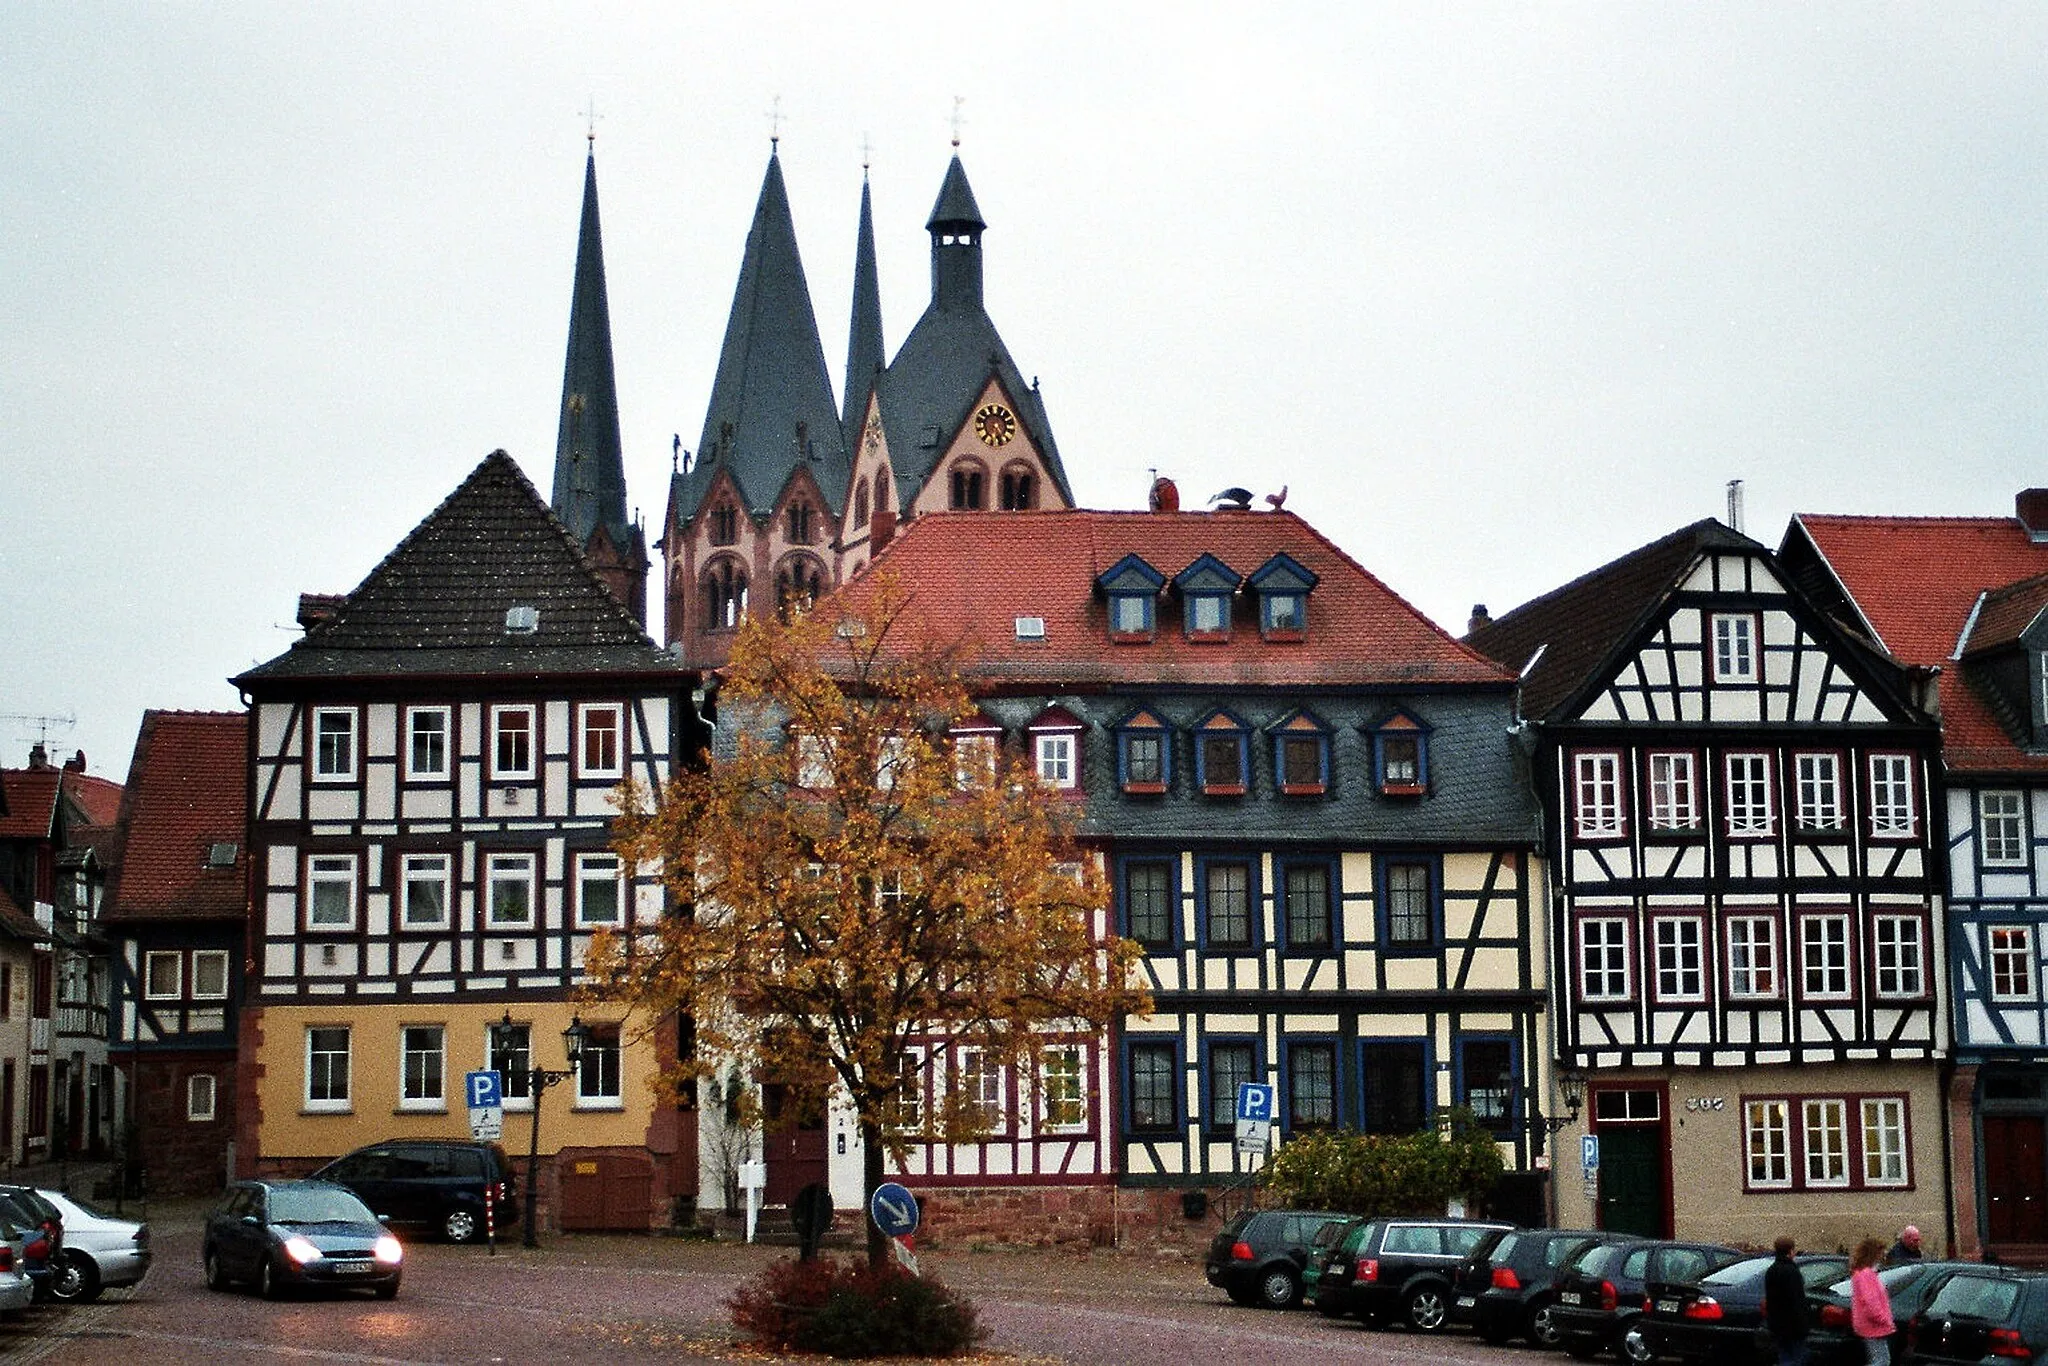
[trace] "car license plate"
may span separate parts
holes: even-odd
[[[1463,1309],[1469,1309],[1475,1307],[1476,1303],[1476,1297],[1472,1296],[1459,1296],[1456,1300],[1456,1307]]]
[[[354,1259],[350,1260],[339,1260],[333,1263],[333,1269],[338,1274],[364,1274],[370,1272],[373,1268],[373,1262],[368,1259]]]
[[[1561,1303],[1572,1305],[1578,1305],[1582,1303],[1582,1298],[1579,1292],[1567,1292],[1560,1293],[1559,1299]]]
[[[1658,1300],[1655,1306],[1657,1311],[1663,1313],[1676,1313],[1678,1309],[1678,1303],[1674,1300]]]

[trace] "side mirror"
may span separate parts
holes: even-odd
[[[260,1226],[262,1221],[256,1216],[252,1214],[246,1214],[241,1217],[240,1222],[245,1225],[254,1226]]]

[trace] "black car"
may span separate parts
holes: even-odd
[[[1328,1211],[1269,1210],[1241,1213],[1225,1223],[1212,1241],[1206,1260],[1205,1272],[1209,1284],[1224,1289],[1231,1299],[1241,1304],[1258,1304],[1271,1309],[1287,1309],[1299,1301],[1302,1291],[1302,1274],[1313,1242],[1326,1225],[1348,1221],[1352,1216]]]
[[[1735,1248],[1713,1244],[1666,1240],[1646,1242],[1595,1244],[1584,1249],[1561,1270],[1552,1318],[1568,1356],[1587,1360],[1607,1350],[1637,1364],[1652,1361],[1654,1354],[1643,1341],[1639,1325],[1647,1280],[1691,1281],[1744,1256]]]
[[[2048,1276],[1978,1265],[1949,1275],[1911,1320],[1907,1330],[1916,1366],[1955,1366],[1990,1361],[2040,1364],[2048,1360]]]
[[[371,1207],[379,1219],[395,1226],[430,1230],[453,1242],[479,1241],[485,1237],[487,1211],[497,1230],[511,1227],[519,1216],[512,1190],[511,1167],[502,1149],[493,1143],[459,1141],[393,1140],[358,1149],[313,1172],[311,1178],[347,1187]]]
[[[401,1285],[403,1250],[399,1242],[352,1192],[327,1182],[309,1181],[235,1182],[206,1220],[202,1250],[205,1281],[210,1290],[222,1291],[234,1283],[254,1284],[265,1298],[276,1298],[289,1288],[368,1288],[381,1300],[395,1297]]]
[[[1460,1265],[1454,1285],[1452,1322],[1469,1325],[1488,1343],[1498,1345],[1520,1335],[1537,1347],[1549,1348],[1561,1345],[1560,1331],[1553,1317],[1560,1269],[1587,1247],[1603,1242],[1635,1241],[1628,1236],[1589,1230],[1509,1230],[1487,1237]]]
[[[1453,1293],[1452,1286],[1459,1264],[1491,1234],[1511,1230],[1512,1224],[1457,1219],[1378,1218],[1352,1229],[1332,1252],[1316,1284],[1316,1305],[1327,1314],[1352,1314],[1373,1327],[1399,1320],[1418,1332],[1436,1332],[1447,1326]]]
[[[1653,1351],[1692,1362],[1715,1361],[1723,1366],[1771,1366],[1777,1354],[1762,1333],[1765,1274],[1775,1260],[1772,1254],[1747,1257],[1711,1272],[1695,1281],[1652,1280],[1646,1285],[1647,1308],[1640,1325],[1645,1342]],[[1802,1254],[1794,1258],[1807,1291],[1831,1284],[1848,1274],[1848,1258],[1837,1254]]]
[[[1867,1359],[1862,1341],[1854,1334],[1851,1324],[1851,1283],[1846,1274],[1840,1279],[1808,1294],[1810,1332],[1807,1341],[1809,1366],[1860,1366]],[[1888,1293],[1896,1328],[1892,1337],[1891,1360],[1902,1364],[1906,1359],[1908,1322],[1952,1275],[1965,1268],[1982,1270],[1982,1263],[1931,1260],[1905,1263],[1879,1269],[1878,1277]]]
[[[35,1298],[40,1301],[52,1298],[53,1274],[63,1255],[64,1233],[61,1211],[31,1187],[0,1184],[0,1215],[16,1226],[29,1232],[23,1255],[23,1270],[33,1284]]]

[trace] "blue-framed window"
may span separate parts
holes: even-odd
[[[1433,952],[1441,942],[1442,931],[1440,862],[1434,855],[1381,855],[1376,861],[1377,938],[1382,952],[1390,954]]]
[[[1315,573],[1283,553],[1275,556],[1246,578],[1247,585],[1257,593],[1259,601],[1259,624],[1262,637],[1268,640],[1301,640],[1307,632],[1307,598],[1319,579]]]
[[[1202,947],[1211,950],[1241,950],[1257,948],[1260,943],[1258,861],[1253,855],[1219,854],[1199,857],[1196,868],[1198,914]]]
[[[1096,586],[1106,599],[1109,634],[1115,641],[1148,641],[1153,638],[1156,626],[1156,605],[1159,593],[1166,581],[1165,576],[1134,553],[1126,556],[1096,579]]]
[[[1337,937],[1338,865],[1333,858],[1279,860],[1275,873],[1279,898],[1280,923],[1285,947],[1292,952],[1333,953]]]
[[[1469,1109],[1484,1127],[1505,1139],[1519,1124],[1522,1088],[1519,1083],[1518,1048],[1512,1035],[1462,1035],[1457,1039],[1454,1090],[1456,1103]]]
[[[1204,554],[1173,578],[1173,588],[1182,601],[1184,632],[1191,641],[1223,641],[1228,639],[1232,622],[1232,602],[1244,579],[1214,555]]]
[[[1297,711],[1272,729],[1274,771],[1276,787],[1284,795],[1321,795],[1328,791],[1330,783],[1330,730],[1320,719],[1306,711]]]
[[[1177,1039],[1137,1039],[1125,1041],[1125,1130],[1132,1135],[1178,1134],[1182,1129],[1184,1112],[1180,1102],[1181,1074],[1180,1046]]]
[[[1165,794],[1171,782],[1172,730],[1166,721],[1150,710],[1137,712],[1119,724],[1116,730],[1118,775],[1119,785],[1125,793],[1137,795]]]
[[[1210,1035],[1202,1040],[1202,1070],[1205,1100],[1203,1122],[1211,1132],[1230,1132],[1234,1130],[1237,1092],[1240,1084],[1265,1081],[1261,1044],[1256,1036]]]
[[[1282,1040],[1282,1117],[1286,1131],[1291,1133],[1336,1127],[1344,1117],[1342,1090],[1342,1042],[1331,1036],[1290,1037]]]
[[[1196,787],[1206,796],[1243,796],[1249,789],[1249,728],[1238,718],[1225,711],[1212,712],[1194,729]]]
[[[1425,1127],[1434,1108],[1429,1041],[1422,1038],[1364,1038],[1359,1042],[1362,1128],[1367,1133],[1407,1134]]]
[[[1173,949],[1178,941],[1180,899],[1177,884],[1177,860],[1170,857],[1130,857],[1119,860],[1117,889],[1122,933],[1149,949]]]
[[[1384,796],[1419,796],[1427,793],[1430,782],[1430,728],[1412,713],[1402,710],[1393,713],[1371,728],[1375,786]]]

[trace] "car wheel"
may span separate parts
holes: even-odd
[[[264,1299],[270,1300],[279,1299],[282,1287],[276,1278],[272,1261],[267,1256],[261,1266],[258,1284],[259,1292]]]
[[[1527,1319],[1526,1336],[1532,1345],[1548,1349],[1556,1348],[1561,1344],[1563,1336],[1561,1327],[1555,1317],[1553,1303],[1547,1301],[1534,1306]]]
[[[101,1279],[95,1262],[80,1250],[67,1250],[53,1268],[50,1283],[52,1298],[61,1303],[85,1303],[96,1299],[101,1291]]]
[[[1645,1366],[1654,1361],[1656,1354],[1645,1339],[1640,1325],[1632,1324],[1624,1332],[1619,1340],[1618,1354],[1621,1358],[1638,1366]]]
[[[463,1243],[475,1240],[480,1236],[482,1229],[481,1222],[475,1212],[466,1208],[457,1208],[448,1212],[444,1219],[442,1230],[447,1240],[453,1243]]]
[[[1427,1283],[1409,1291],[1406,1301],[1407,1320],[1412,1329],[1422,1332],[1439,1332],[1446,1324],[1447,1308],[1443,1287]]]
[[[1267,1269],[1261,1276],[1258,1293],[1260,1304],[1267,1309],[1282,1310],[1290,1308],[1298,1301],[1301,1290],[1299,1280],[1292,1270],[1282,1267]]]
[[[229,1288],[229,1282],[216,1253],[209,1250],[204,1254],[204,1277],[207,1288],[212,1291],[223,1292]]]

